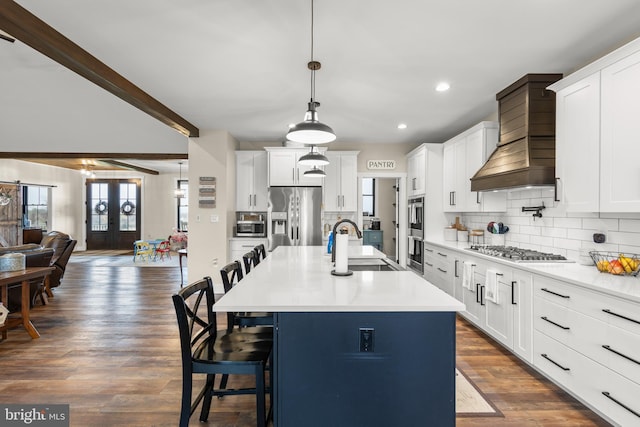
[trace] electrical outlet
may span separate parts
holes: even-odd
[[[359,352],[374,352],[374,338],[375,330],[372,328],[359,328]]]
[[[213,260],[212,258],[212,266],[217,267],[218,265],[218,258],[214,258]]]
[[[213,214],[211,215],[210,216],[210,222],[215,223],[219,222],[219,216],[214,214]]]

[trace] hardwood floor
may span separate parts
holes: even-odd
[[[181,367],[175,315],[170,296],[179,289],[180,273],[177,267],[140,268],[95,266],[89,263],[70,263],[60,287],[54,290],[55,296],[47,306],[36,306],[32,311],[33,322],[41,333],[41,338],[32,341],[22,328],[10,329],[8,339],[0,343],[0,403],[67,403],[71,405],[71,426],[177,426],[181,393]],[[459,319],[457,335],[458,364],[504,414],[504,418],[458,417],[457,426],[535,427],[602,426],[609,425],[568,395],[524,365],[465,321]],[[208,423],[199,423],[197,413],[192,417],[191,426],[255,426],[254,401],[252,396],[234,396],[215,401]],[[214,281],[219,279],[212,270]]]

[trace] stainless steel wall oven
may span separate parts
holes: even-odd
[[[419,198],[408,199],[408,222],[409,226],[408,233],[408,255],[407,263],[408,267],[415,271],[422,273],[423,271],[424,253],[424,245],[423,241],[424,233],[424,199],[420,196]]]

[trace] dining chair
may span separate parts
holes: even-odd
[[[239,326],[240,328],[256,326],[273,326],[273,317],[272,313],[264,312],[227,312],[227,327],[229,331],[235,326]],[[234,261],[224,266],[220,271],[221,277],[225,293],[229,292],[236,284],[243,279],[243,275],[242,264],[238,261]]]
[[[149,243],[143,240],[138,240],[134,242],[134,254],[133,261],[135,262],[137,258],[141,260],[147,259],[147,261],[151,260],[154,253]]]
[[[159,244],[155,250],[155,257],[159,256],[161,261],[163,261],[165,256],[166,255],[168,259],[171,259],[170,248],[170,244],[169,240],[163,240],[163,241],[159,243]]]
[[[207,421],[211,407],[212,396],[256,394],[257,427],[265,427],[272,410],[267,415],[266,406],[266,394],[269,390],[266,384],[265,371],[271,354],[273,337],[271,328],[248,328],[228,330],[217,330],[216,313],[212,310],[215,303],[213,285],[210,277],[206,277],[185,287],[172,297],[177,318],[180,340],[183,384],[179,427],[187,427],[191,416],[202,401],[200,421]],[[236,375],[251,375],[255,377],[255,388],[226,389],[226,377]],[[206,380],[198,395],[193,399],[193,374],[206,374]],[[215,374],[221,374],[220,388],[215,388]]]

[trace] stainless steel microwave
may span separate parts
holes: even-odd
[[[262,212],[236,212],[236,224],[234,228],[234,235],[237,237],[266,237],[266,213]]]

